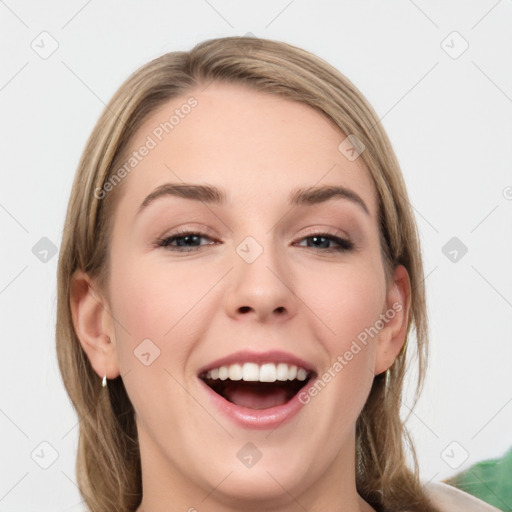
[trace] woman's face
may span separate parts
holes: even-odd
[[[167,103],[148,118],[134,137],[128,153],[139,152],[122,184],[123,190],[115,214],[111,244],[108,311],[103,324],[116,348],[104,363],[110,379],[120,373],[136,413],[143,470],[144,496],[180,490],[184,506],[202,508],[210,510],[230,497],[287,503],[292,495],[307,508],[311,490],[345,481],[336,491],[347,496],[354,491],[355,422],[368,396],[374,376],[389,367],[389,348],[379,341],[390,328],[398,312],[387,293],[379,243],[376,192],[361,158],[339,147],[346,137],[317,112],[305,105],[233,85],[215,83]],[[300,199],[299,188],[309,194],[320,187],[344,187],[349,194],[313,194],[309,201]],[[217,188],[224,200],[200,192],[199,186]],[[191,187],[173,194],[170,184]],[[100,363],[95,362],[99,375],[104,374]]]

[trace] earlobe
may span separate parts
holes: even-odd
[[[95,371],[101,379],[105,375],[110,379],[114,378],[120,374],[115,349],[115,337],[108,305],[105,299],[92,280],[85,272],[78,270],[73,274],[70,284],[70,304],[75,331],[82,347]]]
[[[400,352],[406,340],[411,298],[410,289],[410,281],[408,273],[406,269],[403,265],[399,265],[395,268],[393,280],[387,292],[385,308],[381,317],[383,320],[384,326],[380,332],[378,338],[374,374],[377,375],[386,371],[393,363]]]

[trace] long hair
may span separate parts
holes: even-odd
[[[70,281],[75,269],[83,270],[105,287],[109,270],[109,244],[115,207],[124,183],[117,184],[103,199],[98,193],[114,175],[125,158],[132,137],[147,117],[170,99],[182,96],[213,81],[241,84],[253,89],[308,105],[332,122],[343,134],[352,136],[366,148],[360,155],[371,175],[378,197],[380,242],[382,258],[388,282],[396,265],[403,264],[409,273],[411,285],[411,304],[405,345],[387,373],[375,376],[370,393],[356,424],[356,484],[358,493],[378,511],[434,511],[420,483],[415,451],[400,414],[404,374],[409,365],[411,338],[417,361],[417,377],[413,407],[417,401],[423,384],[427,355],[428,333],[423,267],[418,231],[400,168],[388,138],[374,110],[351,82],[325,61],[304,50],[283,42],[249,37],[225,37],[200,42],[192,50],[167,53],[144,65],[127,78],[104,109],[85,146],[74,180],[65,221],[58,265],[58,296],[56,328],[57,357],[64,384],[79,418],[79,439],[76,468],[80,492],[91,512],[134,511],[142,499],[141,465],[134,411],[120,376],[109,382],[108,391],[103,388],[80,343],[73,326],[70,304]],[[407,449],[412,455],[412,464],[407,463]]]

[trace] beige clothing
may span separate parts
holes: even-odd
[[[440,482],[430,482],[425,488],[426,492],[436,506],[443,512],[499,512],[499,509],[494,507],[471,495],[447,484]]]

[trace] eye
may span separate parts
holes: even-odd
[[[208,244],[200,244],[200,239],[207,239],[212,240],[209,234],[201,232],[188,230],[181,230],[168,237],[160,239],[155,243],[160,247],[164,247],[171,251],[186,252],[194,251],[195,250],[203,245],[211,245],[216,242]]]
[[[205,245],[212,245],[216,243],[210,234],[198,231],[186,230],[180,230],[168,237],[163,238],[156,241],[156,245],[172,251],[181,252],[189,252],[194,251]],[[315,233],[302,238],[301,241],[311,241],[311,244],[307,243],[307,248],[319,249],[323,252],[348,252],[354,249],[354,244],[349,240],[330,233]],[[201,239],[209,239],[211,243],[201,244]],[[332,242],[337,245],[335,247],[329,246]]]
[[[302,240],[311,241],[313,245],[307,245],[308,248],[315,248],[320,249],[324,252],[329,252],[333,251],[338,252],[348,252],[354,249],[354,244],[350,240],[342,238],[336,235],[328,233],[315,233],[301,239]],[[334,242],[338,247],[327,247],[325,246],[332,242]]]

